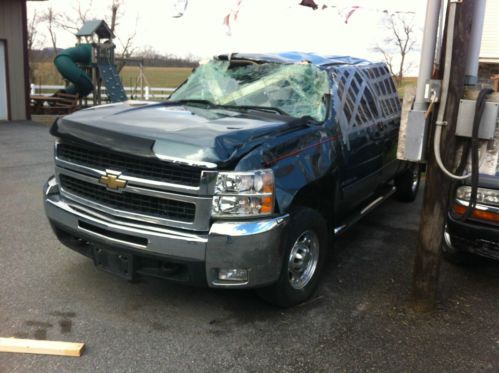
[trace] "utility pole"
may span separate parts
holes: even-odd
[[[452,180],[445,176],[438,166],[433,151],[428,151],[426,175],[426,180],[420,226],[419,237],[414,266],[412,296],[415,309],[422,312],[431,310],[435,307],[437,295],[442,245],[445,221],[448,211]],[[445,117],[447,124],[443,129],[441,146],[442,152],[442,159],[447,169],[451,170],[455,168],[455,163],[457,144],[455,132],[460,100],[464,94],[466,63],[468,54],[474,9],[474,0],[449,0],[449,4],[456,3],[456,13],[451,66],[444,67],[451,69],[450,80]],[[433,136],[436,126],[436,118],[434,114],[429,126],[429,145],[426,149],[433,149]],[[447,19],[445,29],[447,34],[449,26],[449,19]]]

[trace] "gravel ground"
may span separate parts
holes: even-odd
[[[52,141],[46,127],[29,122],[0,124],[0,336],[86,342],[87,350],[81,358],[0,353],[0,372],[47,372],[246,371],[398,371],[451,372],[499,371],[499,263],[483,261],[469,268],[460,268],[444,263],[442,267],[439,302],[436,312],[421,315],[413,313],[408,306],[412,262],[416,243],[420,202],[403,204],[390,200],[362,221],[335,244],[334,254],[329,258],[321,289],[311,302],[288,310],[276,309],[264,303],[251,291],[220,291],[187,287],[150,279],[130,283],[95,269],[91,261],[65,248],[55,239],[44,216],[41,191],[42,185],[52,171]]]

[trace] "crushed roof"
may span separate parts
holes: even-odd
[[[370,64],[374,62],[363,59],[349,56],[325,55],[314,53],[309,53],[290,51],[291,52],[269,53],[256,54],[254,53],[235,53],[230,55],[230,59],[245,59],[257,61],[261,61],[283,63],[299,63],[303,61],[308,61],[316,66],[337,65],[359,65]],[[227,59],[229,55],[220,55],[219,58],[223,59]]]

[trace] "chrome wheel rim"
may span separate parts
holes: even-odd
[[[319,241],[317,236],[313,231],[307,230],[301,234],[295,242],[290,252],[288,260],[288,277],[290,285],[295,289],[299,290],[302,289],[310,282],[314,275],[317,267],[319,256]]]
[[[412,169],[412,180],[411,189],[413,193],[415,193],[418,187],[419,183],[419,167],[415,167],[413,171]]]

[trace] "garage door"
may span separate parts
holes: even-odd
[[[0,41],[0,120],[8,120],[7,86],[6,63],[6,50],[4,41]]]

